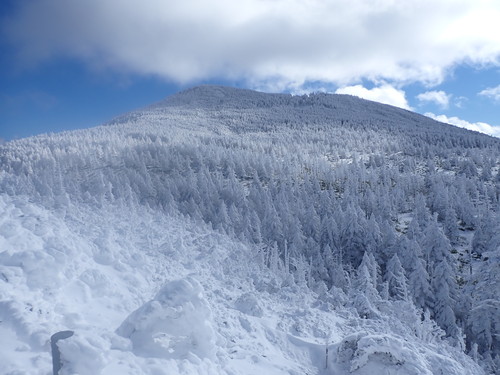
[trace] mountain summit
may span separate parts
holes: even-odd
[[[206,110],[210,112],[226,110],[234,112],[248,110],[255,112],[266,112],[275,121],[281,116],[288,114],[287,118],[293,115],[311,117],[318,121],[339,121],[343,120],[372,122],[379,121],[387,125],[397,123],[401,126],[409,128],[416,126],[428,130],[435,128],[441,129],[443,124],[422,115],[396,107],[371,101],[348,95],[317,93],[300,95],[282,94],[272,94],[237,88],[213,85],[203,85],[184,90],[148,107],[143,111],[139,110],[132,113],[145,113],[169,111],[175,108]],[[453,129],[458,133],[466,133],[460,129]],[[113,121],[114,122],[123,118],[123,116]],[[275,111],[268,111],[271,107]]]
[[[49,338],[56,332],[71,331],[75,334],[52,344],[60,350],[60,374],[348,374],[475,374],[498,373],[500,358],[500,269],[499,205],[500,191],[500,140],[438,122],[405,110],[344,95],[314,94],[299,96],[271,94],[217,86],[201,86],[187,90],[92,129],[27,138],[0,145],[0,373],[48,374],[52,366]]]

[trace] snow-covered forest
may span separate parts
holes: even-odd
[[[315,94],[300,96],[270,94],[213,86],[193,88],[93,129],[38,136],[0,145],[0,322],[0,373],[50,374],[51,363],[46,341],[56,330],[73,329],[76,335],[60,344],[64,364],[61,373],[206,374],[348,374],[387,374],[500,374],[500,140],[441,123],[402,109],[343,95]],[[177,312],[179,327],[168,321]]]

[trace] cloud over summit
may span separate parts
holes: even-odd
[[[396,89],[392,86],[386,84],[379,87],[375,87],[371,89],[368,89],[360,85],[348,86],[337,89],[336,92],[338,94],[345,94],[357,96],[365,99],[374,101],[399,107],[405,109],[412,110],[408,103],[406,99],[404,91]]]
[[[500,137],[500,127],[496,127],[486,123],[482,122],[476,122],[472,123],[454,116],[450,117],[443,115],[436,115],[430,112],[424,114],[426,116],[438,121],[450,124],[470,130],[484,133],[496,137]]]
[[[80,59],[94,67],[118,69],[135,74],[158,76],[173,82],[187,82],[217,77],[258,83],[275,82],[288,87],[299,87],[306,82],[320,81],[343,85],[353,84],[363,78],[374,81],[439,83],[455,64],[466,61],[476,64],[499,63],[500,49],[500,3],[486,0],[408,0],[403,2],[356,0],[314,1],[294,0],[244,0],[237,2],[225,0],[206,1],[196,0],[177,1],[149,0],[137,3],[116,0],[98,1],[37,0],[20,2],[16,13],[3,22],[8,41],[15,45],[23,61],[34,63],[61,56]]]

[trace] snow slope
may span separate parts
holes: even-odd
[[[193,199],[173,202],[195,185],[188,173],[182,189],[173,183],[190,170],[198,171],[198,164],[209,163],[212,175],[225,175],[234,148],[250,166],[254,157],[267,169],[301,177],[318,162],[318,169],[349,165],[362,154],[370,140],[360,139],[354,154],[341,154],[355,144],[334,138],[339,155],[332,155],[312,143],[286,148],[282,137],[297,137],[292,128],[282,129],[274,122],[299,121],[302,104],[308,108],[304,118],[312,129],[312,138],[320,125],[331,121],[388,136],[395,129],[416,132],[411,122],[421,124],[425,133],[443,135],[456,130],[402,110],[345,97],[323,98],[319,106],[305,103],[316,98],[270,95],[209,86],[186,91],[147,109],[128,114],[101,128],[43,136],[9,143],[2,149],[0,179],[0,374],[51,374],[52,368],[49,339],[56,331],[73,330],[75,335],[59,342],[63,364],[60,374],[292,374],[484,374],[483,369],[457,347],[442,339],[443,331],[430,319],[419,320],[410,302],[380,300],[374,308],[378,314],[373,320],[361,317],[347,292],[313,280],[309,269],[300,274],[300,261],[294,274],[280,260],[273,261],[270,249],[250,243],[244,235],[222,222],[205,222],[202,213],[189,212]],[[238,176],[239,190],[223,181],[220,186],[209,185],[231,199],[251,190],[247,169]],[[238,215],[228,204],[229,213],[219,208],[216,215]],[[457,128],[460,143],[472,134]],[[402,160],[397,152],[387,160],[395,164]],[[202,161],[193,150],[202,150],[209,145]],[[492,142],[489,137],[477,135],[477,142]],[[183,155],[192,159],[185,165]],[[400,142],[394,137],[387,144]],[[366,120],[374,123],[366,129]]]
[[[99,211],[88,212],[74,208],[75,212],[64,212],[64,219],[22,199],[2,196],[1,224],[2,246],[0,274],[2,278],[1,311],[2,329],[1,374],[48,374],[51,370],[48,339],[54,332],[67,329],[75,331],[75,336],[60,342],[64,373],[95,374],[215,374],[290,373],[317,372],[319,363],[314,363],[311,353],[317,356],[324,350],[323,332],[344,320],[320,310],[308,308],[313,299],[302,291],[300,300],[293,289],[269,292],[274,287],[272,275],[253,262],[244,246],[212,231],[177,218],[169,218],[141,208],[107,207]],[[300,323],[306,337],[302,338],[291,327]]]
[[[333,311],[337,302],[320,300],[306,288],[290,285],[258,264],[245,246],[209,229],[180,218],[166,217],[143,207],[107,206],[98,211],[69,206],[64,212],[51,212],[20,197],[13,198],[3,195],[1,199],[1,310],[1,344],[0,373],[5,374],[49,374],[51,370],[49,339],[54,332],[69,329],[76,333],[73,337],[59,342],[63,360],[63,374],[288,374],[334,374],[345,373],[366,374],[384,370],[390,374],[437,374],[439,369],[448,374],[481,373],[477,366],[450,348],[443,348],[423,340],[412,342],[401,336],[385,332],[391,322],[366,327],[347,311]]]

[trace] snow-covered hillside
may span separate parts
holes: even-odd
[[[0,374],[52,374],[50,336],[58,331],[73,330],[74,336],[58,342],[62,360],[61,374],[416,374],[481,374],[499,371],[500,289],[499,252],[500,140],[447,125],[407,111],[347,96],[319,94],[304,96],[267,94],[215,86],[196,87],[94,129],[41,136],[10,142],[0,147]]]
[[[65,373],[92,374],[220,374],[229,373],[252,374],[257,372],[278,373],[313,371],[324,364],[324,360],[316,362],[325,350],[325,339],[320,335],[345,320],[312,306],[315,301],[307,291],[291,285],[278,291],[276,277],[258,264],[247,247],[211,230],[179,218],[169,217],[139,206],[107,206],[97,210],[86,210],[74,207],[64,213],[53,213],[24,199],[2,197],[2,249],[1,258],[2,296],[1,315],[2,374],[49,374],[52,368],[48,340],[53,333],[65,329],[75,330],[75,336],[60,343]],[[297,328],[304,333],[292,335]]]

